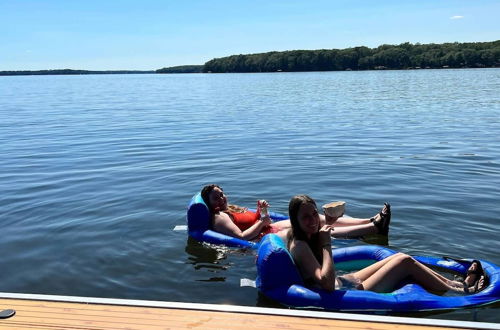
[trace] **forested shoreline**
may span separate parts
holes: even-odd
[[[398,45],[382,45],[376,48],[358,47],[343,49],[299,50],[242,55],[234,55],[226,57],[213,59],[205,63],[203,72],[219,73],[230,72],[272,72],[323,71],[356,70],[403,69],[467,68],[500,67],[500,40],[491,42],[455,43],[433,44],[418,44],[405,43]]]
[[[13,75],[70,75],[93,74],[117,74],[182,73],[219,73],[274,72],[327,71],[358,70],[416,69],[500,67],[500,40],[490,42],[450,43],[436,44],[404,43],[397,45],[382,45],[376,48],[369,48],[364,46],[342,49],[298,50],[239,55],[234,55],[210,60],[203,65],[185,65],[163,68],[153,71],[123,70],[114,70],[96,71],[68,69],[25,71],[0,71],[0,76]]]

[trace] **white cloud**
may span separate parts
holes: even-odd
[[[461,19],[465,17],[463,16],[458,15],[450,17],[450,19],[454,20],[459,19]]]

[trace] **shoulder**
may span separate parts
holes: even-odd
[[[305,241],[293,239],[290,243],[290,252],[294,259],[300,259],[301,257],[310,255],[312,252],[309,246]]]
[[[231,217],[230,213],[222,212],[218,212],[220,213],[214,214],[213,219],[214,222],[222,222],[231,221]]]
[[[303,240],[293,239],[291,242],[291,248],[298,249],[309,248],[308,244],[304,241]]]
[[[228,214],[224,212],[221,212],[217,214],[214,214],[212,221],[212,229],[218,232],[225,233],[227,233],[227,230],[232,230],[234,226],[234,223],[232,219]]]

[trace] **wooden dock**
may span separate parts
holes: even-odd
[[[212,329],[320,329],[328,328],[343,329],[413,329],[417,330],[430,329],[500,329],[500,324],[475,322],[450,321],[430,319],[366,315],[298,310],[222,305],[198,304],[152,301],[112,299],[59,296],[0,293],[0,311],[6,309],[14,309],[17,313],[8,319],[0,319],[0,329],[165,329],[183,329],[187,328]]]

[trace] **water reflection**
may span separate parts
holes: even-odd
[[[187,264],[192,264],[195,270],[207,269],[207,270],[216,272],[219,271],[223,271],[228,269],[229,265],[227,261],[227,256],[228,248],[220,246],[211,246],[207,244],[198,241],[192,237],[188,236],[185,251],[189,256],[188,257]]]
[[[383,235],[369,235],[362,238],[363,242],[373,245],[388,246],[389,244],[389,236]]]
[[[195,279],[195,281],[208,282],[222,282],[226,281],[226,276],[221,276],[234,265],[228,260],[228,256],[241,254],[250,256],[255,255],[253,251],[245,249],[237,249],[224,246],[205,243],[202,243],[191,237],[188,236],[185,251],[189,255],[185,264],[192,264],[194,269],[197,271],[201,271],[201,273],[197,272],[198,276],[204,272],[209,278]]]
[[[276,308],[286,308],[286,306],[270,298],[269,298],[260,292],[258,292],[256,304],[257,307]]]

